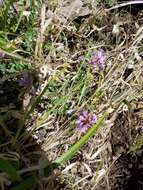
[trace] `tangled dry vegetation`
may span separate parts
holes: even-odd
[[[60,168],[61,173],[58,177],[61,184],[61,179],[65,185],[65,189],[123,189],[131,176],[130,167],[129,169],[127,158],[124,157],[125,161],[120,161],[125,154],[129,151],[135,139],[142,134],[142,82],[142,30],[142,11],[137,10],[137,14],[134,15],[123,9],[112,12],[105,11],[105,8],[93,6],[89,11],[87,5],[86,10],[88,14],[83,16],[77,14],[76,18],[70,18],[65,20],[66,24],[62,25],[62,31],[59,36],[59,41],[63,33],[67,42],[67,46],[63,46],[66,53],[62,56],[63,62],[67,62],[71,68],[71,66],[77,65],[79,57],[85,53],[97,48],[101,48],[105,50],[106,54],[106,68],[104,72],[101,76],[95,74],[92,83],[87,87],[92,89],[91,97],[90,95],[86,101],[82,99],[82,106],[90,106],[95,110],[98,117],[108,108],[112,109],[112,113],[108,119],[98,132],[70,162]],[[55,158],[70,147],[79,137],[75,129],[70,133],[71,129],[65,129],[65,124],[62,129],[62,126],[53,122],[53,130],[47,134],[42,145],[43,150],[47,153],[47,156],[51,159]],[[103,94],[99,97],[97,96],[97,92],[95,89]],[[59,18],[58,11],[56,16]],[[71,16],[74,12],[71,11]],[[98,84],[98,87],[94,87]]]
[[[106,110],[109,114],[102,125],[94,136],[67,162],[60,166],[49,177],[44,179],[39,189],[58,189],[69,190],[73,189],[94,190],[127,190],[134,186],[134,190],[141,190],[143,187],[142,179],[143,175],[142,169],[143,163],[142,157],[143,153],[142,147],[143,143],[143,63],[142,59],[143,55],[142,47],[143,39],[143,10],[137,5],[118,7],[112,10],[108,9],[110,2],[83,1],[79,0],[71,1],[51,1],[43,2],[40,11],[39,17],[33,28],[37,33],[37,37],[33,45],[33,52],[24,59],[30,61],[38,84],[41,90],[48,84],[45,92],[35,110],[27,119],[25,124],[26,132],[31,133],[37,144],[33,144],[33,140],[28,141],[24,134],[21,138],[23,148],[20,147],[14,148],[8,145],[10,149],[10,153],[15,152],[16,157],[21,155],[23,164],[29,167],[29,171],[34,169],[31,167],[41,158],[41,149],[48,161],[53,161],[65,152],[84,135],[77,129],[75,123],[81,110],[85,109],[96,113],[97,118],[101,117]],[[104,50],[106,58],[105,66],[102,71],[98,68],[94,69],[88,64],[91,54],[98,50]],[[22,101],[23,110],[26,110],[31,98],[31,86],[26,90],[22,91],[22,95],[18,90]],[[12,107],[8,109],[12,109],[12,117],[20,119],[18,112],[14,112]],[[3,138],[2,144],[3,154],[6,150],[6,142]],[[5,54],[14,56],[14,53],[9,53],[4,51]],[[15,151],[21,148],[20,155]],[[2,76],[3,81],[7,80]],[[20,173],[26,172],[23,169]],[[16,101],[15,105],[18,106]]]

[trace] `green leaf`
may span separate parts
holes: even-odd
[[[28,190],[35,189],[33,188],[37,186],[35,185],[39,182],[38,181],[37,177],[33,175],[34,176],[29,176],[23,180],[21,181],[23,182],[21,182],[10,189],[8,190]]]
[[[106,0],[106,3],[110,6],[112,6],[115,2],[115,0]]]
[[[1,63],[0,64],[0,72],[4,73],[6,71],[6,67],[5,64]]]
[[[7,173],[13,180],[17,181],[21,180],[21,178],[18,174],[15,168],[11,163],[11,162],[2,158],[0,158],[0,171]]]

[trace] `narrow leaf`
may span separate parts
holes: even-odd
[[[6,160],[2,158],[0,158],[0,171],[7,173],[13,180],[19,181],[21,179],[17,172],[15,168],[10,162],[11,161]]]
[[[35,185],[39,182],[38,181],[37,177],[33,175],[34,176],[30,176],[22,180],[22,182],[21,182],[10,189],[8,190],[28,190],[35,189],[33,188],[37,186]]]

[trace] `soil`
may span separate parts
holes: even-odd
[[[130,112],[123,112],[119,114],[115,121],[115,125],[112,127],[110,141],[112,149],[112,154],[111,152],[109,158],[110,156],[109,162],[115,164],[111,164],[111,167],[108,175],[109,177],[109,184],[110,190],[131,190],[129,189],[138,190],[143,190],[143,147],[140,147],[136,152],[132,152],[128,153],[129,152],[129,148],[132,144],[134,140],[136,135],[142,135],[142,131],[141,127],[136,128],[134,127],[138,125],[141,126],[143,125],[143,119],[141,118],[140,117],[138,113],[136,116],[135,112],[136,108]]]
[[[130,189],[137,190],[143,190],[143,146],[142,149],[138,150],[134,155],[130,154],[125,155],[125,154],[120,157],[114,164],[114,166],[109,173],[109,183],[111,188],[109,189],[114,190],[132,190]]]

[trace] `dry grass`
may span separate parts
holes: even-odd
[[[79,60],[74,61],[69,57],[73,58],[86,52],[97,47],[104,48],[106,52],[106,70],[99,84],[98,91],[102,91],[103,94],[101,98],[96,96],[97,91],[90,96],[80,107],[87,105],[90,101],[90,106],[96,109],[96,112],[98,116],[105,110],[109,108],[113,109],[109,120],[88,143],[70,162],[60,168],[61,173],[58,177],[60,183],[64,182],[65,186],[63,189],[103,189],[102,184],[104,180],[104,187],[110,190],[110,186],[108,178],[109,169],[120,156],[117,154],[110,166],[107,160],[108,156],[107,152],[111,149],[110,140],[111,126],[114,126],[114,122],[119,112],[120,113],[129,110],[129,106],[134,100],[138,100],[143,95],[141,77],[142,79],[142,53],[140,49],[142,45],[142,29],[136,19],[129,13],[118,13],[118,17],[114,14],[104,14],[104,9],[100,15],[100,20],[102,17],[102,22],[98,21],[99,16],[98,12],[92,14],[82,22],[82,35],[81,32],[81,28],[77,29],[75,33],[69,32],[69,27],[74,28],[74,22],[69,21],[69,16],[66,21],[66,26],[64,22],[61,27],[52,46],[54,47],[56,41],[60,43],[60,35],[64,34],[67,44],[69,43],[69,35],[76,35],[74,43],[74,50],[71,52],[68,45],[65,47],[67,52],[68,58],[67,60],[62,53],[63,63],[65,58],[70,67]],[[42,144],[42,148],[46,153],[49,159],[52,160],[59,156],[71,146],[79,137],[76,131],[66,127],[67,121],[63,124],[59,123],[58,119],[52,118],[50,124],[53,132],[48,132],[46,138]],[[113,33],[113,29],[116,25],[118,30],[116,34]],[[86,36],[81,42],[82,36]],[[50,125],[48,121],[45,125]],[[84,44],[86,44],[86,48],[85,50]],[[91,29],[88,29],[89,25]],[[126,104],[127,101],[129,105]]]
[[[28,131],[33,131],[33,137],[37,139],[48,160],[52,161],[61,155],[71,147],[74,143],[78,141],[82,135],[75,127],[75,122],[79,114],[79,111],[85,108],[92,111],[95,111],[98,118],[106,111],[110,111],[109,116],[97,133],[88,142],[74,157],[65,164],[59,167],[48,179],[44,179],[43,189],[57,189],[70,190],[74,189],[78,190],[82,189],[93,190],[113,189],[112,177],[110,173],[114,167],[117,160],[130,149],[139,128],[132,128],[131,124],[136,125],[132,113],[143,94],[142,86],[143,84],[142,50],[143,28],[141,25],[142,10],[135,16],[123,10],[113,12],[109,12],[112,8],[107,11],[103,2],[102,6],[94,1],[84,2],[77,0],[74,2],[62,1],[54,2],[52,1],[44,3],[41,8],[41,12],[38,25],[38,35],[35,46],[34,54],[32,58],[32,64],[40,72],[39,77],[39,82],[41,86],[50,85],[43,97],[39,107],[37,106],[32,118],[35,121],[32,123],[30,118],[27,123]],[[98,49],[104,49],[106,56],[106,63],[105,70],[93,72],[88,66],[87,59],[88,55]],[[114,133],[118,124],[123,127],[123,131],[127,132],[126,123],[129,127],[129,133],[130,139],[127,148],[114,154]],[[40,164],[33,167],[28,165],[30,172],[41,166]],[[6,53],[9,55],[18,59],[21,58],[13,53]],[[125,118],[117,118],[121,115],[127,115],[127,123]],[[18,172],[22,173],[28,171],[24,168]],[[50,48],[43,48],[50,42]],[[83,56],[83,62],[79,61]],[[119,134],[117,130],[117,136],[121,133],[119,129]],[[115,6],[114,10],[120,6]],[[135,131],[133,136],[131,131]],[[43,77],[48,75],[48,78]]]

